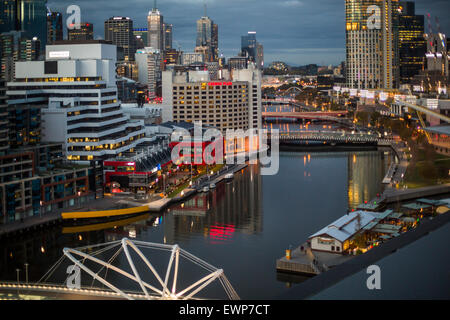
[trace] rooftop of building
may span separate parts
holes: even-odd
[[[365,227],[373,222],[379,219],[379,215],[376,213],[365,211],[354,211],[356,212],[351,212],[335,221],[317,232],[309,237],[310,239],[315,237],[322,236],[328,236],[337,240],[343,242],[351,238],[355,235]]]
[[[113,43],[112,41],[104,40],[58,40],[60,41],[56,41],[52,44],[50,45],[60,45],[79,44],[106,44],[113,45]]]

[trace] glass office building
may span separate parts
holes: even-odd
[[[47,42],[47,0],[2,0],[0,3],[0,32],[19,31],[23,31],[23,36],[29,39],[32,39],[36,37],[41,41],[43,49]]]
[[[412,80],[414,76],[419,74],[424,67],[425,56],[426,52],[426,41],[424,37],[425,30],[424,27],[424,15],[415,15],[415,2],[399,2],[399,44],[400,66],[400,79],[401,83],[408,83]]]
[[[394,88],[398,86],[398,0],[346,0],[345,4],[346,12],[346,34],[347,84],[350,88],[365,89],[388,88]]]

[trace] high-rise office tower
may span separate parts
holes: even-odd
[[[346,35],[347,85],[352,88],[362,89],[383,88],[389,89],[397,87],[399,83],[398,60],[398,0],[346,0]]]
[[[139,74],[138,79],[141,84],[147,85],[148,91],[148,95],[150,99],[154,99],[157,95],[157,88],[158,84],[161,80],[161,56],[159,51],[154,49],[151,47],[147,47],[142,50],[138,50],[136,53],[136,62],[138,66],[138,70]]]
[[[164,50],[166,50],[167,51],[172,49],[173,45],[173,25],[171,24],[164,24]]]
[[[16,31],[19,29],[18,24],[17,15],[18,17],[18,2],[15,0],[4,0],[0,2],[0,33],[12,31]]]
[[[149,12],[148,19],[148,39],[147,43],[148,47],[151,47],[162,52],[164,51],[164,26],[163,28],[164,22],[163,17],[161,13],[157,8],[157,4],[155,0],[153,9]]]
[[[12,32],[4,33],[0,34],[0,53],[1,61],[0,78],[6,81],[12,81],[14,77],[14,63],[18,58],[18,43],[21,33],[16,31],[10,31]]]
[[[18,60],[21,61],[35,61],[39,59],[41,48],[41,43],[39,39],[38,38],[34,38],[30,40],[25,38],[23,38],[19,40],[19,53]]]
[[[78,29],[68,29],[68,40],[72,41],[76,41],[78,40],[82,41],[89,40],[94,40],[94,36],[93,25],[92,23],[81,23],[80,28]]]
[[[105,26],[104,30],[105,34],[105,40],[110,41],[118,47],[123,49],[124,61],[133,61],[135,60],[134,56],[136,51],[135,42],[135,37],[133,33],[133,21],[128,17],[113,17],[105,21]]]
[[[262,70],[264,67],[264,48],[262,44],[261,43],[257,43],[256,58],[256,64],[258,68]]]
[[[264,65],[264,59],[263,46],[257,41],[256,36],[256,32],[250,30],[247,35],[241,37],[241,54],[249,58],[249,60],[255,62],[258,68],[262,69]]]
[[[449,64],[447,39],[445,35],[440,33],[427,34],[428,41],[427,42],[427,52],[426,54],[427,66],[426,70],[429,72],[434,72],[443,76],[449,76]]]
[[[148,46],[148,29],[146,28],[136,28],[132,30],[135,37],[136,45],[136,49],[143,49],[143,48]]]
[[[47,40],[48,44],[52,44],[56,42],[57,41],[62,41],[63,39],[63,25],[62,14],[58,12],[51,12],[47,13]]]
[[[201,19],[197,20],[197,30],[196,47],[201,48],[207,48],[207,53],[204,59],[208,62],[213,62],[218,60],[218,25],[213,22],[207,15],[206,8],[206,3],[204,15]],[[205,49],[199,49],[198,51],[205,51]]]
[[[3,79],[0,79],[0,156],[5,155],[9,148],[9,132],[8,128],[9,124],[8,117],[8,106],[6,92],[6,87]]]
[[[0,32],[19,31],[23,32],[23,37],[30,39],[37,37],[44,46],[47,41],[47,8],[46,6],[47,0],[4,0],[0,2]]]
[[[218,25],[214,23],[212,25],[212,36],[211,45],[212,59],[214,62],[218,61],[219,55],[219,44],[218,46],[219,36]]]
[[[15,73],[15,62],[20,61],[33,61],[39,59],[41,52],[42,45],[40,40],[36,37],[29,39],[23,36],[24,32],[15,31],[0,33],[0,78],[6,81],[13,81]]]
[[[424,27],[424,15],[415,15],[415,3],[410,1],[399,2],[399,48],[400,70],[400,83],[407,83],[411,81],[416,74],[417,76],[424,67],[426,48],[426,41],[424,37],[425,30]]]
[[[255,62],[256,60],[256,53],[257,47],[256,32],[252,31],[249,31],[247,35],[241,37],[241,51],[243,55],[248,56],[251,61]]]

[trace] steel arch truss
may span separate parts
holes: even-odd
[[[63,248],[64,255],[77,266],[91,276],[93,279],[98,281],[123,297],[130,300],[134,300],[135,295],[128,294],[111,283],[99,274],[102,269],[111,270],[137,283],[142,291],[142,298],[150,300],[158,299],[169,300],[182,300],[195,299],[195,295],[199,293],[214,281],[219,280],[230,300],[239,300],[239,297],[226,277],[222,269],[218,269],[182,249],[177,245],[168,245],[137,241],[124,238],[120,241],[117,241],[100,245],[89,246],[77,249]],[[184,289],[177,291],[177,285],[179,273],[179,266],[180,258],[185,258],[209,272],[209,274]],[[158,272],[144,254],[139,248],[155,249],[170,252],[170,257],[164,279]],[[111,261],[106,262],[95,257],[96,254],[115,248],[116,246],[118,250],[114,255],[115,258],[119,253],[123,251],[126,257],[128,263],[132,270],[132,274],[121,269],[111,264]],[[130,254],[130,248],[136,253],[156,279],[159,287],[154,286],[144,281],[143,280]],[[95,272],[89,268],[83,263],[86,259],[101,266],[100,271]],[[89,254],[83,252],[84,250],[104,246],[105,248]],[[170,278],[172,278],[172,282],[169,286]]]

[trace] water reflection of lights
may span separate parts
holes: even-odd
[[[218,225],[210,226],[209,232],[209,236],[212,241],[210,242],[213,244],[218,244],[226,242],[231,241],[235,231],[235,225],[225,224],[222,224]]]

